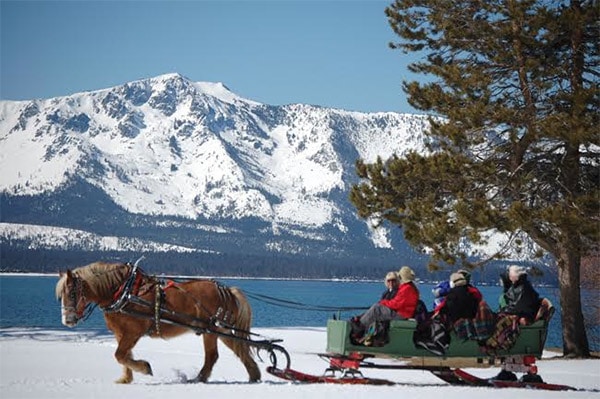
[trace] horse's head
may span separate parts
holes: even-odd
[[[56,293],[57,297],[61,302],[62,323],[66,326],[70,327],[74,327],[78,322],[87,317],[88,309],[88,302],[86,298],[87,286],[87,282],[69,270],[65,273],[60,273],[60,278],[56,287]]]

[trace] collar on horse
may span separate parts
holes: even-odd
[[[135,314],[135,312],[123,309],[130,303],[151,307],[151,303],[139,298],[141,288],[144,286],[144,293],[148,292],[153,288],[155,298],[153,306],[154,310],[154,330],[156,335],[160,336],[160,326],[161,318],[163,289],[159,281],[151,277],[148,282],[148,276],[138,267],[138,261],[132,267],[129,276],[119,287],[113,295],[113,303],[101,309],[105,312],[121,312],[129,314]],[[170,281],[166,288],[177,286],[174,282]],[[150,334],[152,330],[147,333]]]
[[[125,281],[115,292],[113,296],[113,302],[109,305],[101,309],[106,312],[120,312],[127,304],[132,295],[137,295],[145,274],[138,268],[137,261],[132,267],[129,277]]]

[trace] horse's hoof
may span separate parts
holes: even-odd
[[[153,372],[151,367],[149,363],[148,362],[144,362],[144,366],[142,372],[143,374],[153,376]]]
[[[128,384],[132,382],[132,379],[124,377],[121,377],[114,382],[117,384]]]

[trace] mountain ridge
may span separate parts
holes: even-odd
[[[85,231],[102,236],[119,236],[223,254],[231,253],[268,258],[274,253],[301,259],[300,263],[328,262],[395,267],[402,262],[424,263],[424,256],[410,249],[397,228],[374,228],[370,222],[358,218],[348,198],[349,187],[358,182],[353,166],[358,157],[372,163],[380,155],[384,160],[393,154],[401,156],[409,151],[426,152],[428,116],[387,112],[365,113],[303,104],[269,105],[240,97],[220,82],[193,82],[176,72],[104,89],[48,99],[25,101],[0,101],[0,187],[1,223],[53,226]],[[1,244],[8,245],[9,233]]]

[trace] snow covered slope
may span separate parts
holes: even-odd
[[[153,248],[161,250],[226,252],[231,249],[260,256],[274,252],[290,254],[326,254],[349,259],[397,259],[411,254],[397,229],[373,229],[358,217],[348,199],[348,190],[358,180],[353,167],[358,158],[369,161],[411,151],[426,152],[425,131],[428,127],[427,116],[395,113],[363,113],[299,104],[271,106],[240,97],[221,83],[194,82],[178,74],[168,74],[98,91],[78,93],[64,97],[26,101],[0,101],[0,197],[2,209],[0,231],[3,242],[31,239],[31,246],[56,248],[61,241],[51,237],[64,237],[65,248],[80,240],[80,249],[117,248],[106,244],[106,237],[135,240],[136,245],[120,243],[123,248]],[[95,239],[83,238],[81,231]]]
[[[362,113],[297,104],[276,107],[241,98],[221,83],[193,82],[178,74],[168,74],[107,89],[42,100],[0,102],[0,189],[4,203],[3,221],[60,225],[83,228],[70,222],[77,209],[63,210],[60,220],[40,221],[17,209],[22,202],[43,199],[60,209],[60,196],[66,193],[76,197],[83,186],[100,194],[126,214],[171,220],[208,223],[216,228],[225,221],[230,228],[243,220],[261,221],[261,233],[276,236],[283,232],[309,239],[333,240],[359,225],[365,240],[372,240],[371,246],[393,246],[381,231],[371,234],[364,222],[358,223],[346,193],[355,181],[354,163],[359,157],[372,162],[377,156],[386,157],[411,150],[424,151],[423,132],[428,125],[426,116],[391,113]],[[281,247],[271,241],[264,246],[271,249]]]

